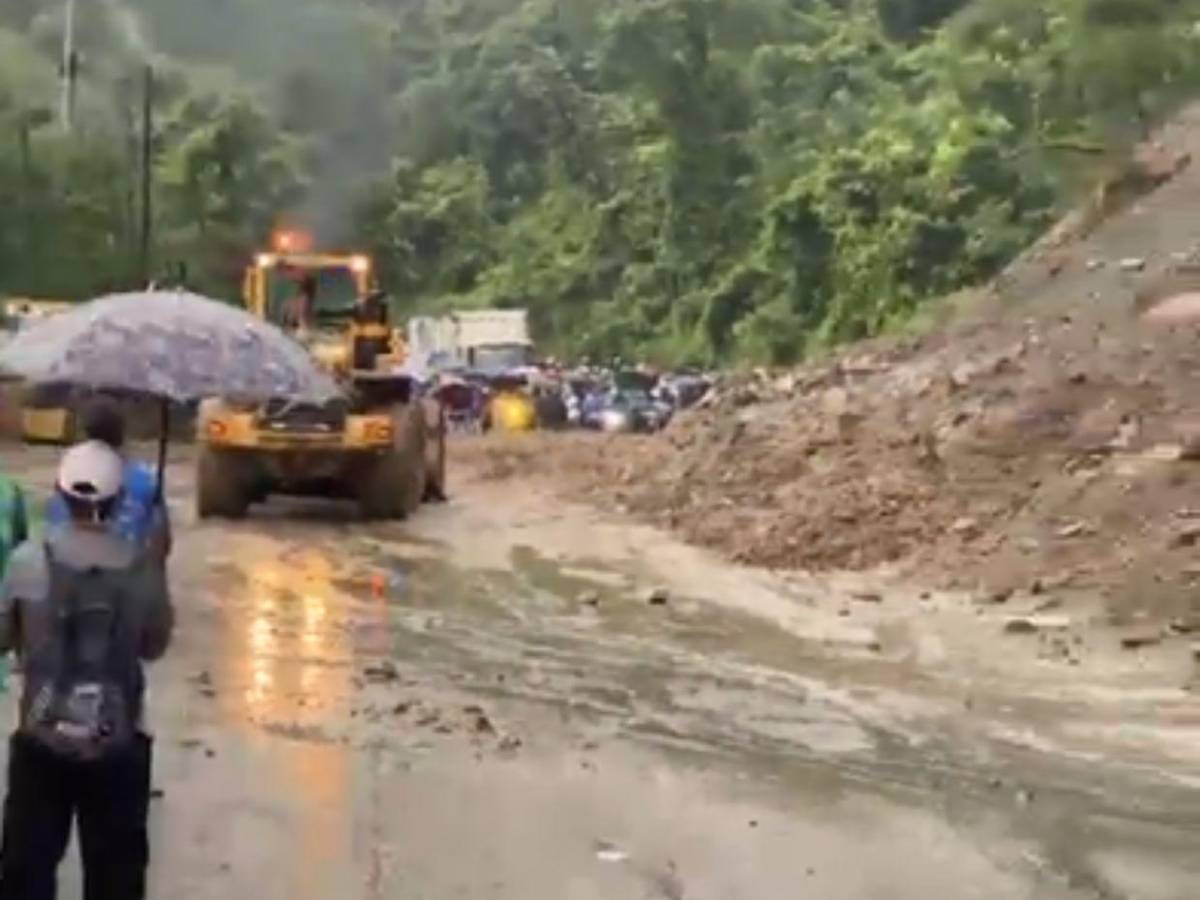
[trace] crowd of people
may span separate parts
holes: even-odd
[[[676,412],[694,405],[711,389],[714,379],[698,371],[660,372],[644,367],[602,367],[587,365],[568,368],[553,361],[506,372],[501,376],[455,371],[442,372],[429,388],[447,410],[451,421],[468,429],[488,427],[490,402],[498,393],[517,392],[528,396],[539,428],[579,428],[596,430],[654,432],[665,426]]]
[[[85,900],[136,900],[145,896],[148,855],[147,821],[151,792],[152,745],[146,724],[144,662],[162,657],[169,645],[175,620],[165,572],[172,545],[170,520],[157,471],[125,455],[124,421],[119,407],[102,399],[93,402],[82,418],[86,440],[63,452],[52,494],[43,510],[30,510],[26,493],[12,481],[0,484],[0,652],[16,654],[22,677],[18,724],[10,742],[0,859],[0,900],[53,900],[58,870],[76,823],[83,866]]]

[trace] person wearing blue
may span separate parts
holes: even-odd
[[[85,438],[106,444],[123,459],[123,484],[117,507],[109,522],[109,530],[164,562],[170,553],[172,538],[169,517],[165,503],[158,490],[158,477],[154,468],[146,463],[126,457],[124,453],[125,435],[124,418],[120,409],[112,400],[101,397],[92,401],[84,411],[82,421]],[[70,521],[70,512],[64,498],[56,492],[51,498],[46,509],[46,524],[48,529],[64,526]]]

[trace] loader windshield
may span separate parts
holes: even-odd
[[[306,278],[312,278],[311,284],[315,288],[310,315],[316,324],[333,324],[349,318],[353,313],[358,293],[358,287],[355,274],[349,266],[333,266],[308,269],[280,265],[269,271],[267,275],[267,292],[269,316],[274,323],[281,324],[288,320],[289,306],[301,292]]]

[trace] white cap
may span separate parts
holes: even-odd
[[[78,444],[68,450],[63,456],[58,469],[57,486],[66,495],[84,501],[100,502],[116,496],[122,487],[123,469],[121,457],[105,443],[93,440]]]

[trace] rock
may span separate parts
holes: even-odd
[[[1076,572],[1072,570],[1063,570],[1053,575],[1043,578],[1043,585],[1046,591],[1059,589],[1069,586],[1076,576]]]
[[[1187,168],[1191,162],[1190,152],[1169,149],[1157,140],[1138,144],[1134,149],[1130,165],[1131,171],[1130,176],[1145,182],[1147,187],[1155,187],[1166,182]]]
[[[498,749],[503,752],[508,753],[512,753],[518,750],[524,745],[520,738],[513,735],[506,735],[498,742]]]
[[[742,388],[732,395],[732,403],[737,408],[744,408],[758,403],[760,399],[759,394],[750,388]]]
[[[1157,645],[1162,642],[1163,636],[1161,630],[1154,628],[1143,628],[1121,635],[1120,641],[1122,648],[1128,650]]]
[[[475,705],[464,706],[464,712],[470,718],[472,730],[477,734],[488,735],[493,735],[498,732],[483,708]]]
[[[1181,428],[1178,437],[1178,452],[1176,458],[1182,461],[1200,461],[1200,428],[1194,427]]]
[[[976,519],[968,517],[962,517],[955,520],[950,527],[951,532],[966,537],[976,536],[979,532],[979,524]]]
[[[949,374],[949,381],[952,389],[959,390],[968,387],[975,373],[974,368],[966,362],[955,367]]]
[[[665,605],[669,602],[670,596],[669,591],[663,587],[656,587],[649,592],[647,596],[647,603],[651,605]]]
[[[851,599],[859,602],[868,603],[883,603],[883,597],[881,593],[870,591],[857,591],[850,594]]]
[[[1015,588],[1008,585],[1003,585],[986,590],[981,599],[984,604],[1001,605],[1008,602],[1015,592]]]
[[[1121,271],[1129,273],[1132,272],[1142,272],[1146,266],[1146,259],[1137,257],[1130,257],[1121,260],[1120,265]]]
[[[846,389],[839,387],[832,387],[825,391],[821,399],[821,405],[823,410],[828,416],[836,418],[852,411],[850,404],[850,397]]]
[[[599,606],[601,598],[598,591],[590,590],[581,593],[578,598],[578,602],[582,605],[594,607]]]
[[[775,379],[772,386],[773,391],[781,395],[789,397],[793,394],[797,385],[796,375],[789,373]]]
[[[616,863],[622,863],[628,861],[629,854],[615,845],[607,841],[595,841],[595,854],[597,859],[603,862]]]
[[[1090,533],[1089,527],[1086,523],[1077,520],[1061,527],[1056,533],[1057,537],[1067,539]]]
[[[1140,434],[1140,424],[1136,417],[1125,416],[1118,427],[1116,434],[1110,442],[1109,446],[1117,450],[1128,450],[1132,448]]]
[[[843,373],[853,375],[869,375],[885,370],[889,367],[869,355],[860,355],[855,357],[850,357],[842,361],[838,366]]]
[[[836,428],[839,440],[846,442],[852,441],[856,436],[859,425],[865,420],[865,416],[858,413],[850,412],[843,412],[836,417]]]
[[[1174,633],[1184,635],[1200,632],[1200,613],[1192,613],[1172,619],[1167,627]]]
[[[1024,618],[1014,618],[1009,620],[1005,623],[1004,630],[1006,634],[1022,635],[1029,634],[1035,634],[1038,630],[1036,626],[1031,620]]]
[[[1188,548],[1196,546],[1197,542],[1200,541],[1200,522],[1188,522],[1176,530],[1169,540],[1168,546],[1172,549]]]
[[[1071,619],[1067,616],[1053,616],[1036,615],[1032,616],[1015,617],[1008,620],[1005,625],[1005,633],[1012,634],[1029,634],[1067,630],[1071,624]]]
[[[369,681],[377,683],[386,683],[393,682],[399,679],[399,673],[394,663],[390,661],[385,660],[368,666],[363,670],[363,676]]]

